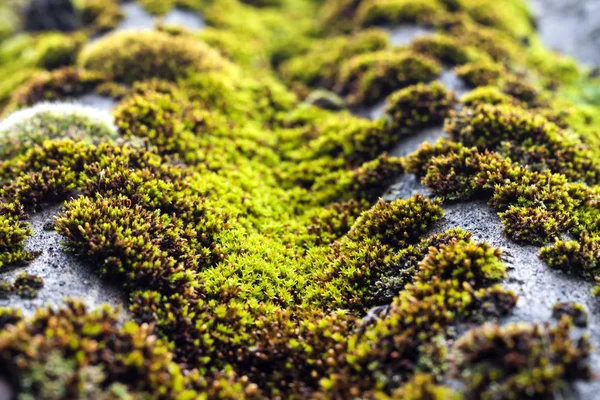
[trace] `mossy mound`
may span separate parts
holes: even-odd
[[[111,77],[116,81],[129,83],[150,78],[158,78],[168,80],[175,80],[193,73],[223,69],[228,65],[216,51],[201,42],[185,36],[172,36],[166,33],[152,31],[132,32],[125,31],[111,34],[100,40],[86,47],[79,56],[78,64],[87,69],[105,74]]]
[[[119,1],[81,0],[83,24],[79,32],[9,35],[0,45],[0,112],[7,117],[0,124],[0,273],[19,267],[26,273],[0,283],[0,295],[6,303],[52,290],[29,271],[27,263],[36,257],[29,240],[41,241],[38,215],[53,216],[54,252],[68,252],[80,268],[122,291],[126,313],[109,307],[90,310],[75,300],[44,306],[28,317],[16,308],[0,308],[0,374],[22,398],[295,399],[404,399],[553,398],[558,391],[590,378],[590,341],[570,327],[583,319],[582,308],[565,301],[553,307],[558,325],[529,320],[519,325],[504,325],[505,319],[524,315],[515,288],[523,291],[509,257],[515,248],[547,262],[556,277],[567,272],[584,281],[600,280],[600,137],[597,132],[600,114],[589,91],[599,86],[598,79],[541,46],[521,0],[433,0],[139,1],[140,5],[159,18],[174,7],[200,13],[210,28],[196,33],[173,27],[142,31],[119,31],[89,40],[116,25],[122,15]],[[472,199],[497,213],[497,237],[458,228],[449,213]],[[389,28],[409,22],[436,32],[401,46],[390,45]],[[115,106],[110,117],[73,104],[39,102],[64,101],[87,94],[108,96]],[[403,183],[419,179],[431,196],[417,194],[386,201],[379,199],[393,183]],[[404,157],[393,156],[430,134],[440,138],[443,125],[447,136]],[[381,115],[368,120],[357,115],[360,109],[378,106]],[[474,88],[460,99],[453,92],[453,80]],[[594,296],[577,292],[588,310]],[[550,318],[550,308],[534,313]],[[494,246],[479,239],[492,237]]]

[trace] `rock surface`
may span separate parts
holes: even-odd
[[[600,66],[600,1],[596,0],[531,0],[532,10],[536,18],[538,26],[538,31],[545,45],[557,51],[574,57],[581,62],[593,66]]]
[[[93,309],[103,304],[108,304],[114,307],[121,307],[126,310],[126,299],[122,291],[97,275],[94,270],[95,266],[66,251],[62,243],[65,239],[53,229],[53,218],[60,210],[62,206],[51,206],[40,212],[30,215],[28,221],[31,225],[33,234],[26,242],[27,251],[40,253],[30,264],[22,266],[16,266],[4,271],[0,276],[0,280],[12,282],[15,277],[24,272],[38,276],[43,279],[44,285],[35,299],[23,299],[15,295],[0,300],[0,306],[20,307],[25,315],[33,314],[37,308],[49,305],[55,307],[60,306],[66,297],[80,298]]]

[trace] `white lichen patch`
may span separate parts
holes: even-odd
[[[40,103],[40,104],[14,112],[0,122],[0,156],[11,157],[24,152],[35,145],[50,139],[67,139],[95,143],[115,139],[117,135],[117,130],[112,116],[108,113],[100,111],[90,107],[71,103]]]

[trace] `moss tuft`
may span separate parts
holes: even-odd
[[[453,93],[449,91],[439,82],[434,82],[428,85],[424,84],[419,84],[411,86],[396,92],[389,96],[387,100],[388,106],[386,112],[391,118],[393,122],[393,129],[410,129],[419,128],[443,122],[455,105],[457,101]]]
[[[130,32],[124,31],[110,34],[84,48],[78,59],[79,65],[86,69],[104,74],[117,81],[128,83],[151,78],[158,78],[168,80],[175,80],[193,73],[212,71],[227,68],[228,64],[217,52],[205,44],[186,36],[172,36],[158,31],[136,32]]]
[[[360,55],[351,58],[342,65],[336,85],[337,91],[349,97],[348,101],[352,104],[372,104],[383,98],[394,91],[415,83],[431,81],[437,77],[441,71],[440,65],[432,59],[415,53],[393,51],[389,50]]]
[[[556,327],[520,324],[510,325],[503,327],[493,324],[487,324],[470,332],[456,343],[459,370],[466,385],[465,395],[469,398],[490,398],[498,396],[512,398],[535,397],[547,397],[565,389],[567,384],[577,379],[590,379],[590,371],[586,361],[592,348],[586,336],[576,340],[571,339],[571,323],[569,317],[560,321]]]

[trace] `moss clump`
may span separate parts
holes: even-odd
[[[64,100],[71,97],[88,93],[94,90],[103,80],[102,75],[71,67],[65,67],[49,72],[41,72],[33,77],[13,94],[10,103],[7,107],[8,109],[32,106],[40,102]]]
[[[8,158],[21,154],[48,139],[69,139],[90,142],[98,142],[110,140],[116,138],[116,129],[110,117],[92,108],[65,103],[43,103],[38,105],[15,112],[0,123],[0,153],[3,157]]]
[[[473,60],[476,56],[476,52],[463,45],[457,38],[444,34],[434,34],[417,37],[411,44],[411,49],[417,52],[433,58],[444,64],[453,66],[465,64]]]
[[[21,220],[20,210],[19,206],[9,205],[2,204],[3,211],[0,215],[0,267],[18,262],[30,260],[34,256],[26,251],[24,244],[25,239],[31,235],[31,231],[29,227],[24,224]],[[6,210],[7,207],[12,207],[14,210]],[[14,211],[15,207],[18,211]]]
[[[489,86],[496,85],[503,76],[507,74],[506,70],[501,65],[487,61],[479,61],[477,62],[469,63],[454,69],[455,73],[469,85],[474,87],[483,86]]]
[[[56,230],[71,239],[71,246],[89,257],[103,259],[101,274],[120,279],[126,279],[131,287],[140,287],[149,286],[163,289],[167,292],[184,292],[188,286],[193,284],[193,277],[200,261],[199,256],[192,248],[199,243],[187,238],[183,227],[167,215],[162,214],[158,211],[150,212],[125,197],[113,197],[105,199],[99,196],[94,199],[83,197],[68,204],[65,214],[56,219]]]
[[[493,324],[487,324],[470,332],[455,344],[458,358],[458,366],[462,378],[467,386],[465,394],[468,398],[492,398],[498,396],[503,398],[546,397],[565,389],[568,384],[577,379],[590,379],[590,371],[586,361],[592,347],[585,336],[577,340],[571,339],[571,322],[569,318],[564,318],[554,327],[536,325],[516,324],[503,327]]]
[[[364,26],[388,24],[413,23],[427,23],[433,20],[442,12],[443,8],[437,0],[420,0],[416,1],[398,0],[371,0],[361,2],[356,11],[355,20],[357,24]]]
[[[387,100],[388,106],[386,112],[391,118],[393,122],[393,129],[410,129],[419,128],[443,122],[455,105],[457,101],[453,93],[449,91],[439,82],[434,82],[428,85],[424,84],[419,84],[405,88],[390,95]]]
[[[388,204],[381,200],[367,212],[363,213],[353,226],[348,235],[351,239],[358,240],[362,238],[370,238],[386,245],[404,247],[405,241],[422,234],[425,229],[441,217],[442,211],[438,204],[427,200],[421,196],[416,196],[408,200],[397,200]]]
[[[293,82],[297,82],[310,87],[321,86],[331,88],[336,82],[340,66],[349,58],[365,53],[381,50],[388,45],[387,35],[381,30],[374,29],[359,32],[351,36],[342,36],[326,39],[318,43],[306,53],[292,58],[284,63],[279,68],[284,79]]]
[[[457,392],[448,387],[437,384],[433,376],[428,374],[417,373],[409,382],[397,389],[392,394],[391,399],[422,400],[422,399],[437,400],[459,400],[463,397]]]
[[[137,137],[146,139],[150,145],[155,146],[160,154],[172,154],[177,153],[184,157],[191,154],[198,149],[198,141],[195,135],[216,135],[221,129],[212,114],[198,109],[200,105],[178,99],[172,94],[167,94],[145,91],[144,95],[134,95],[124,100],[115,111],[115,122],[125,137]]]
[[[99,387],[108,388],[108,393],[169,398],[193,394],[186,386],[182,372],[172,360],[172,355],[167,346],[153,336],[148,326],[138,326],[132,322],[127,322],[123,327],[119,327],[117,313],[106,308],[89,313],[81,302],[69,301],[66,306],[57,310],[41,309],[30,319],[11,322],[12,328],[3,330],[0,334],[0,357],[6,368],[2,370],[24,393],[36,397],[45,395],[63,397],[81,397],[97,391]],[[60,329],[61,335],[52,334]]]
[[[483,105],[473,109],[465,109],[455,115],[446,122],[446,129],[453,138],[468,146],[474,145],[482,148],[499,151],[513,160],[526,163],[533,170],[549,170],[560,173],[577,180],[584,180],[591,183],[596,182],[599,169],[591,148],[567,131],[534,112],[526,111],[518,107],[506,105],[493,106],[489,105]]]
[[[73,193],[76,186],[76,174],[71,170],[63,166],[57,166],[54,170],[44,166],[41,171],[21,175],[14,181],[0,189],[0,196],[4,199],[8,201],[16,202],[21,205],[27,210],[40,210],[44,205],[57,202],[66,198]]]
[[[340,302],[350,307],[359,309],[371,306],[368,302],[369,298],[374,298],[368,294],[373,290],[375,282],[379,281],[398,260],[397,251],[416,241],[421,233],[425,232],[431,225],[441,217],[442,211],[438,204],[419,196],[406,200],[397,200],[391,203],[386,203],[381,200],[357,219],[347,235],[334,245],[334,252],[330,263],[326,270],[318,273],[318,279],[325,288],[323,292],[314,294],[322,297],[320,301],[327,302]]]
[[[123,14],[118,0],[80,0],[78,6],[79,6],[81,22],[85,29],[91,32],[105,32],[115,28],[122,18]]]
[[[494,153],[485,152],[481,153],[473,149],[461,149],[448,155],[433,158],[429,164],[423,182],[437,193],[450,200],[467,200],[493,193],[495,186],[505,180],[507,176],[519,174],[513,164]]]
[[[558,320],[562,319],[563,315],[566,315],[570,317],[575,325],[579,327],[586,327],[588,323],[588,315],[586,311],[583,306],[577,303],[573,302],[556,302],[552,307],[552,317]]]
[[[352,104],[372,104],[383,98],[394,91],[415,83],[432,81],[441,71],[440,65],[435,61],[425,56],[409,52],[387,51],[381,51],[353,57],[342,65],[336,86],[340,94],[349,95],[348,101]]]
[[[479,244],[475,244],[471,242],[456,242],[442,247],[439,249],[432,248],[420,268],[419,273],[419,279],[428,281],[436,277],[443,280],[450,279],[457,279],[462,282],[466,282],[473,287],[480,287],[487,283],[498,281],[506,276],[505,268],[500,260],[501,250],[490,247],[487,243]]]
[[[419,243],[410,245],[399,251],[398,255],[397,262],[388,269],[382,273],[375,285],[375,289],[372,295],[372,304],[390,304],[397,295],[408,284],[412,282],[419,269],[419,264],[428,254],[431,248],[441,249],[441,247],[449,244],[455,241],[469,241],[471,237],[471,233],[462,230],[458,228],[453,228],[443,233],[435,235],[422,239]]]
[[[375,386],[386,390],[398,386],[397,382],[407,381],[416,370],[443,373],[447,364],[446,354],[441,344],[450,326],[459,321],[472,319],[482,312],[483,303],[488,303],[487,309],[491,310],[490,303],[495,301],[500,315],[508,313],[516,303],[516,296],[496,286],[488,287],[483,282],[492,282],[504,275],[504,267],[497,257],[499,253],[485,244],[481,245],[466,241],[453,241],[437,250],[431,250],[421,263],[412,283],[406,286],[394,300],[384,318],[349,340],[349,355],[342,359],[334,360],[342,369],[321,382],[328,395],[347,396]],[[453,274],[454,269],[462,272]]]
[[[557,238],[560,232],[565,230],[568,226],[564,221],[556,220],[557,214],[537,208],[519,207],[513,207],[499,214],[504,226],[504,233],[509,237],[516,241],[542,245]]]
[[[193,73],[203,72],[222,69],[227,67],[227,62],[221,58],[217,52],[203,43],[186,36],[173,36],[157,31],[145,32],[120,32],[111,34],[94,43],[87,46],[81,53],[78,59],[79,65],[86,69],[102,73],[117,81],[128,83],[151,78],[158,78],[168,80],[175,80]]]
[[[494,86],[481,86],[466,94],[461,98],[461,102],[467,106],[475,109],[478,105],[488,104],[491,105],[514,104],[515,103],[515,99],[498,88]]]
[[[31,299],[37,297],[38,292],[43,286],[43,280],[37,276],[25,273],[21,273],[15,280],[13,284],[13,291],[21,297]]]
[[[600,273],[598,269],[598,262],[600,259],[600,239],[596,236],[591,236],[587,234],[583,234],[578,241],[558,241],[551,246],[540,249],[540,257],[549,264],[550,267],[560,269],[566,272],[590,277],[594,277]]]

